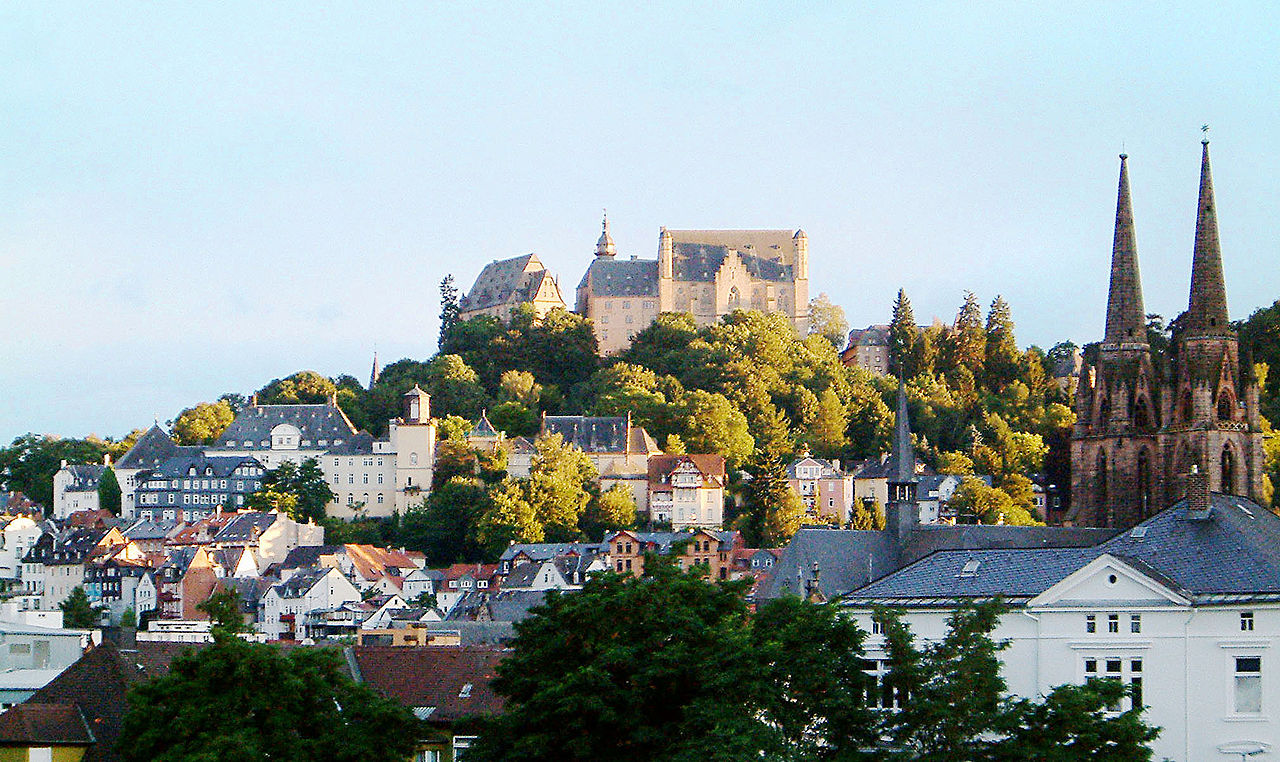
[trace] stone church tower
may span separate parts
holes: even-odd
[[[1262,441],[1259,425],[1257,384],[1249,358],[1241,361],[1237,337],[1228,320],[1207,141],[1203,145],[1201,177],[1189,307],[1173,324],[1173,345],[1163,369],[1155,367],[1147,340],[1133,223],[1126,156],[1122,155],[1106,327],[1095,366],[1083,369],[1074,401],[1077,418],[1071,443],[1073,520],[1078,525],[1129,527],[1180,500],[1185,490],[1185,478],[1194,464],[1208,476],[1211,490],[1261,499]]]

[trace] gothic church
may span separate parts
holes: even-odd
[[[1172,324],[1172,344],[1166,359],[1156,360],[1148,342],[1134,230],[1126,156],[1122,154],[1105,332],[1094,366],[1086,366],[1080,375],[1075,402],[1076,421],[1071,442],[1073,524],[1084,526],[1131,527],[1183,498],[1187,475],[1195,469],[1207,475],[1211,490],[1261,501],[1263,461],[1257,382],[1250,357],[1241,357],[1238,338],[1229,321],[1207,140],[1202,142],[1202,160],[1189,306]]]

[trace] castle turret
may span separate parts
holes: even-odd
[[[674,257],[673,244],[673,240],[669,231],[663,227],[660,234],[659,251],[658,255],[659,261],[659,278],[670,280],[673,276],[673,261]]]
[[[606,212],[603,218],[602,225],[602,232],[597,242],[596,251],[596,256],[613,258],[616,254],[616,247],[610,234],[609,229],[609,223]]]
[[[807,236],[801,228],[795,234],[793,239],[796,255],[796,268],[795,275],[796,279],[807,279],[809,266]]]

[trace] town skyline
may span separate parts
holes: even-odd
[[[1005,28],[960,10],[903,16],[755,8],[737,17],[609,10],[573,17],[473,12],[377,19],[339,13],[288,26],[289,11],[189,12],[164,19],[140,19],[130,11],[102,14],[3,12],[14,42],[0,67],[22,85],[9,94],[2,136],[18,150],[1,160],[0,267],[10,285],[0,310],[14,330],[1,341],[0,394],[17,401],[0,409],[0,440],[27,432],[118,436],[228,391],[244,392],[303,368],[365,378],[375,348],[383,363],[435,352],[439,280],[450,272],[464,292],[485,263],[535,251],[570,293],[593,256],[601,208],[607,208],[619,257],[654,258],[659,228],[803,228],[811,241],[811,294],[828,293],[855,327],[887,322],[896,289],[905,288],[920,321],[951,320],[968,288],[986,305],[998,293],[1011,304],[1020,344],[1086,343],[1101,335],[1119,153],[1129,153],[1138,249],[1148,310],[1172,318],[1185,309],[1194,231],[1199,125],[1210,122],[1230,316],[1239,321],[1280,294],[1272,267],[1280,193],[1271,182],[1280,160],[1265,130],[1277,117],[1275,73],[1263,64],[1275,11],[1184,9],[1162,15],[1128,4],[1095,16],[1010,10]],[[199,46],[176,32],[183,23],[203,28]],[[775,41],[744,57],[733,41]],[[147,66],[152,57],[170,60],[171,70]]]

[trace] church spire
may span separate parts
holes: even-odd
[[[373,354],[373,361],[369,385],[369,389],[372,389],[380,377],[380,369],[377,357],[376,349]]]
[[[1138,261],[1127,165],[1127,154],[1120,154],[1121,165],[1116,213],[1105,335],[1104,344],[1146,343],[1145,318]]]
[[[893,469],[889,482],[903,484],[915,482],[915,456],[911,441],[909,417],[904,382],[900,376],[898,391],[897,408],[891,454]]]
[[[1220,333],[1229,331],[1228,315],[1217,220],[1208,148],[1209,143],[1207,136],[1202,142],[1202,160],[1189,305],[1182,327],[1196,333]]]

